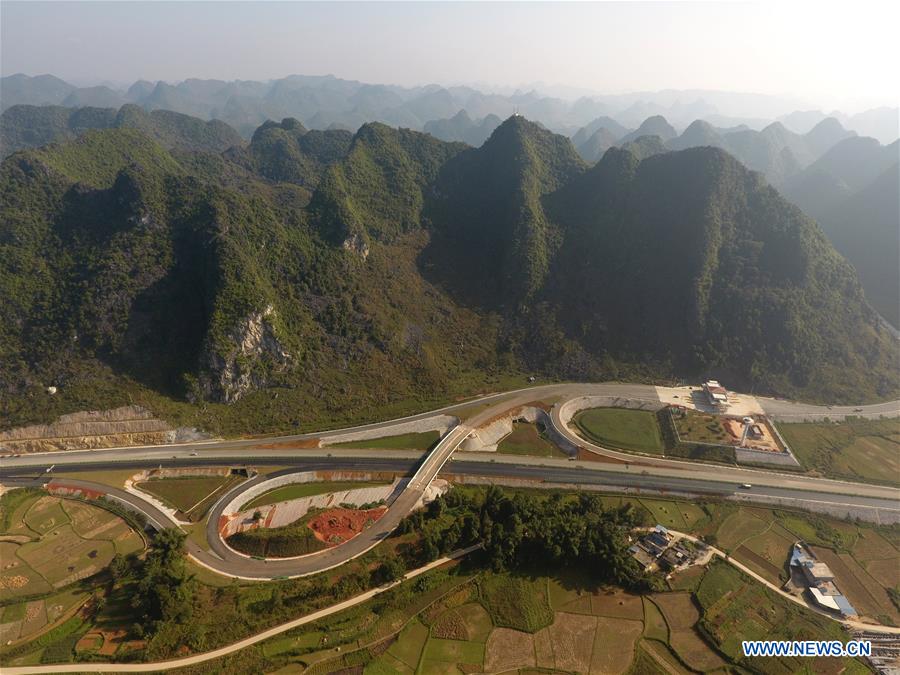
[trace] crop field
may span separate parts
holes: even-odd
[[[498,627],[493,630],[486,642],[484,668],[485,672],[504,672],[522,668],[535,666],[535,653],[534,638],[532,634],[507,628]]]
[[[852,557],[845,553],[837,553],[824,547],[811,547],[816,557],[827,564],[835,575],[835,583],[861,615],[876,619],[880,616],[888,616],[895,623],[900,623],[900,613],[893,604],[884,588]]]
[[[542,580],[532,580],[506,575],[492,575],[481,581],[479,585],[481,600],[490,615],[494,626],[507,627],[528,632],[533,632],[552,623],[553,615],[548,602],[546,583]]]
[[[386,652],[414,672],[418,665],[424,646],[429,634],[428,628],[417,620],[412,620],[400,634],[398,639]]]
[[[359,449],[390,449],[401,450],[405,449],[426,451],[435,445],[440,438],[440,434],[436,431],[420,433],[413,433],[376,438],[350,441],[332,444],[331,447],[341,447]]]
[[[727,517],[718,529],[717,535],[719,547],[727,551],[731,551],[749,538],[762,534],[768,527],[767,523],[744,509],[739,509]]]
[[[838,423],[802,423],[780,424],[778,428],[804,468],[817,470],[832,477],[896,484],[900,482],[900,419],[868,420],[852,419]]]
[[[8,525],[2,535],[14,537],[14,541],[0,542],[0,595],[7,601],[22,598],[21,602],[0,607],[0,644],[14,646],[32,640],[49,644],[83,624],[76,613],[89,598],[91,592],[76,582],[104,569],[116,553],[124,555],[143,549],[144,540],[121,518],[106,510],[88,503],[51,496],[39,491],[15,491],[2,497],[4,509],[12,504],[11,512],[14,517],[4,521]],[[38,649],[27,658],[39,658],[44,650]]]
[[[564,672],[627,673],[645,644],[656,644],[658,652],[674,664],[672,672],[685,672],[680,663],[685,660],[701,670],[712,670],[723,665],[723,661],[695,630],[699,612],[688,593],[664,593],[643,597],[612,589],[591,589],[580,584],[586,580],[573,577],[523,579],[506,575],[487,574],[478,580],[475,590],[448,596],[409,622],[390,646],[365,667],[365,672],[376,675],[388,672],[418,673],[471,672],[531,672],[533,668]],[[534,612],[531,596],[550,597],[553,609],[547,616],[550,622],[533,632],[495,624],[489,612],[497,612],[496,596],[504,596],[498,612],[510,623]],[[669,643],[670,627],[667,617],[676,641]],[[679,653],[677,658],[670,650],[669,644]]]
[[[695,595],[703,613],[703,625],[719,650],[738,663],[744,662],[741,649],[741,640],[766,639],[839,639],[845,635],[841,626],[830,619],[795,605],[746,577],[725,562],[717,561],[711,564]],[[800,659],[771,659],[765,672],[796,672],[805,666]],[[837,667],[851,663],[832,660]]]
[[[784,583],[788,578],[787,565],[792,545],[798,538],[777,524],[771,524],[768,529],[759,535],[747,539],[735,552],[735,556],[749,564],[752,568],[770,581],[777,584]]]
[[[177,478],[156,479],[135,484],[135,487],[156,497],[194,522],[202,518],[218,497],[244,478],[232,474],[230,476],[200,476]]]
[[[648,411],[613,408],[595,408],[582,411],[576,414],[573,421],[578,429],[587,439],[604,446],[652,454],[663,454],[665,449],[661,432],[655,414]]]
[[[694,525],[704,517],[702,509],[688,502],[667,500],[647,499],[640,499],[639,504],[649,511],[654,522],[679,531],[688,531],[693,529]]]
[[[563,458],[568,456],[554,444],[542,437],[535,424],[515,422],[512,432],[502,439],[497,448],[497,452],[505,454]]]
[[[705,571],[703,567],[693,566],[684,570],[678,571],[668,582],[670,588],[674,591],[687,591],[694,592],[699,585]]]
[[[242,510],[310,496],[346,491],[355,489],[390,484],[386,481],[311,481],[304,483],[295,483],[275,488],[260,495],[242,506]]]
[[[726,665],[725,661],[705,642],[694,628],[671,631],[669,643],[672,649],[681,659],[694,670],[703,672],[716,669]]]
[[[689,593],[664,593],[653,595],[651,599],[656,606],[660,609],[670,630],[681,630],[694,626],[700,617],[699,611]]]
[[[644,640],[639,644],[633,675],[658,675],[663,672],[678,675],[690,675],[693,671],[689,670],[683,666],[678,658],[666,644],[653,640]]]
[[[549,633],[554,657],[553,667],[563,671],[586,672],[590,669],[594,638],[598,621],[595,616],[557,612],[553,624],[546,629]],[[541,666],[547,666],[541,662]]]
[[[658,605],[648,596],[643,596],[644,622],[643,635],[649,639],[654,639],[663,642],[667,642],[669,633],[668,625]]]
[[[16,540],[0,542],[0,589],[5,597],[11,598],[49,593],[102,570],[116,553],[125,554],[143,549],[143,540],[119,517],[101,508],[84,503],[33,492],[26,500],[16,505],[15,512],[21,521],[0,534],[14,536]]]
[[[852,551],[853,558],[880,584],[885,588],[900,588],[900,553],[891,543],[874,531],[868,530],[862,530]]]

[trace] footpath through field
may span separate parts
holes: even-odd
[[[225,656],[259,643],[280,634],[365,602],[380,594],[390,590],[404,581],[414,578],[451,561],[462,557],[478,549],[482,545],[478,544],[467,548],[461,549],[421,567],[406,573],[403,579],[368,591],[331,606],[266,630],[262,632],[227,646],[208,652],[178,659],[152,663],[92,663],[62,664],[35,666],[5,667],[1,670],[4,675],[24,675],[54,673],[113,672],[154,672],[191,666]]]

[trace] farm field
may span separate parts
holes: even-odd
[[[370,439],[358,440],[329,444],[332,447],[341,447],[359,449],[391,449],[400,450],[405,449],[426,451],[436,444],[441,436],[436,430],[431,432],[403,434]]]
[[[575,425],[586,438],[599,444],[615,448],[653,454],[664,454],[665,446],[655,413],[647,411],[616,408],[594,408],[581,411],[573,417]]]
[[[885,589],[848,553],[837,553],[825,547],[811,547],[818,559],[827,564],[835,575],[836,584],[861,615],[877,620],[881,617],[888,617],[892,623],[900,623],[900,613],[891,601]]]
[[[717,560],[710,565],[695,595],[702,617],[701,621],[705,632],[715,644],[719,651],[740,665],[747,666],[747,661],[741,652],[741,640],[766,639],[786,640],[801,639],[846,639],[846,635],[840,625],[828,618],[797,606],[749,579],[723,561]],[[836,673],[847,667],[852,672],[861,671],[861,663],[849,660],[823,659],[807,663],[798,658],[780,658],[771,660],[770,672],[795,672],[809,666],[811,672]]]
[[[5,598],[32,596],[49,593],[96,573],[105,568],[116,552],[123,555],[141,550],[144,540],[119,517],[99,507],[73,500],[67,500],[36,491],[31,491],[21,497],[3,498],[13,505],[13,519],[18,519],[15,525],[9,525],[1,535],[14,535],[15,540],[0,542],[0,588]]]
[[[406,625],[385,653],[366,664],[364,673],[403,672],[528,672],[532,669],[586,673],[628,673],[644,650],[649,648],[672,664],[675,672],[687,672],[681,664],[688,663],[698,671],[714,670],[728,664],[701,636],[696,627],[701,613],[689,593],[664,593],[642,597],[618,590],[584,587],[584,579],[570,576],[525,578],[491,574],[483,576],[469,595],[438,604],[436,612],[429,609]],[[505,597],[499,616],[506,623],[520,622],[518,628],[496,625],[496,606],[486,610],[486,599],[492,595]],[[532,621],[530,629],[523,629],[523,616],[541,615],[541,622]],[[529,587],[538,592],[536,599],[509,591],[522,591]],[[536,610],[535,603],[545,606]]]
[[[818,471],[825,475],[852,480],[900,484],[900,419],[867,420],[851,419],[837,423],[801,423],[779,424],[778,428],[804,468]]]
[[[78,582],[105,569],[115,554],[126,555],[143,550],[144,540],[122,518],[100,507],[84,502],[56,497],[37,490],[14,490],[1,497],[4,530],[0,534],[13,540],[0,542],[0,599],[10,603],[0,607],[0,642],[6,650],[32,640],[45,640],[45,634],[58,638],[83,624],[77,613],[91,596],[91,589]]]
[[[563,458],[569,457],[554,444],[542,437],[535,424],[515,422],[512,432],[502,439],[497,448],[498,453],[505,454]]]
[[[185,518],[193,522],[200,521],[219,496],[245,478],[237,475],[226,476],[199,476],[153,479],[135,484],[136,488],[152,495],[174,509]]]
[[[680,531],[690,531],[705,515],[702,509],[689,502],[665,500],[640,499],[639,503],[650,513],[655,522]]]
[[[389,481],[311,481],[304,483],[296,483],[275,488],[258,496],[242,506],[241,509],[250,509],[256,507],[299,498],[323,494],[327,494],[368,487],[372,487],[389,484]]]
[[[669,583],[673,591],[641,596],[597,585],[589,571],[536,572],[534,576],[494,573],[462,563],[452,569],[441,568],[359,607],[272,639],[245,653],[221,671],[235,672],[235,663],[246,663],[239,672],[298,672],[307,666],[309,675],[353,668],[365,673],[494,672],[542,669],[569,672],[657,672],[720,671],[731,657],[726,641],[739,629],[727,623],[750,614],[750,630],[773,631],[769,624],[760,624],[753,611],[785,632],[799,625],[797,635],[805,639],[831,635],[832,621],[819,625],[802,608],[784,607],[777,596],[770,598],[756,582],[733,575],[693,568],[677,574]],[[610,495],[603,500],[612,507],[629,504],[646,512],[648,525],[669,518],[682,524],[673,527],[723,539],[739,526],[739,536],[732,536],[733,556],[749,566],[751,554],[777,562],[781,547],[801,538],[814,546],[834,546],[852,574],[879,584],[897,572],[888,565],[897,560],[898,528],[876,528],[799,513],[719,502],[691,502]],[[261,585],[211,583],[199,576],[197,601],[214,620],[198,619],[209,648],[244,637],[246,617],[254,617],[256,630],[322,606],[332,587],[365,581],[387,556],[395,555],[412,541],[409,534],[390,538],[385,545],[341,571],[310,580],[293,580]],[[69,655],[102,656],[105,649],[124,655],[135,637],[117,633],[120,628],[111,618],[102,622],[76,619],[67,635]],[[4,636],[23,630],[24,618],[47,625],[38,603],[31,601],[0,608]],[[16,653],[16,663],[49,658],[35,640]],[[33,532],[25,523],[34,521],[16,504],[24,531]],[[835,664],[817,664],[811,672],[835,672]],[[860,672],[855,662],[836,662],[849,673]],[[66,512],[69,526],[80,527],[79,515]],[[110,598],[104,616],[118,603]],[[52,605],[45,597],[44,612]]]

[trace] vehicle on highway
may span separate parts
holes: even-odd
[[[743,489],[750,489],[752,488],[752,484],[748,483],[744,483],[739,486]]]

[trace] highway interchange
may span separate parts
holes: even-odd
[[[188,553],[200,564],[227,576],[254,579],[309,575],[341,564],[378,545],[420,501],[426,488],[439,473],[499,481],[522,480],[545,486],[572,485],[584,488],[716,496],[780,504],[840,514],[859,515],[878,522],[900,521],[900,491],[894,488],[816,478],[801,475],[626,454],[597,446],[577,437],[559,416],[560,403],[578,396],[608,396],[635,401],[659,401],[655,386],[614,384],[565,384],[543,386],[492,395],[406,418],[335,431],[260,439],[210,441],[172,446],[156,446],[34,454],[5,460],[0,467],[0,481],[9,485],[46,481],[45,471],[52,463],[54,481],[75,487],[101,488],[111,496],[142,512],[157,527],[177,525],[168,514],[132,493],[66,477],[66,473],[131,468],[263,465],[289,467],[280,473],[323,470],[415,472],[381,519],[345,544],[299,558],[258,560],[234,552],[220,538],[217,527],[223,508],[242,492],[268,476],[259,476],[236,487],[212,507],[207,526],[208,551],[189,541]],[[528,403],[553,400],[550,422],[560,435],[606,461],[573,461],[464,452],[454,453],[470,432]],[[357,430],[392,436],[402,424],[457,413],[461,419],[422,460],[421,452],[290,447],[300,441],[322,440]],[[784,419],[838,417],[842,415],[893,416],[900,414],[900,402],[840,408],[758,399],[768,414]]]

